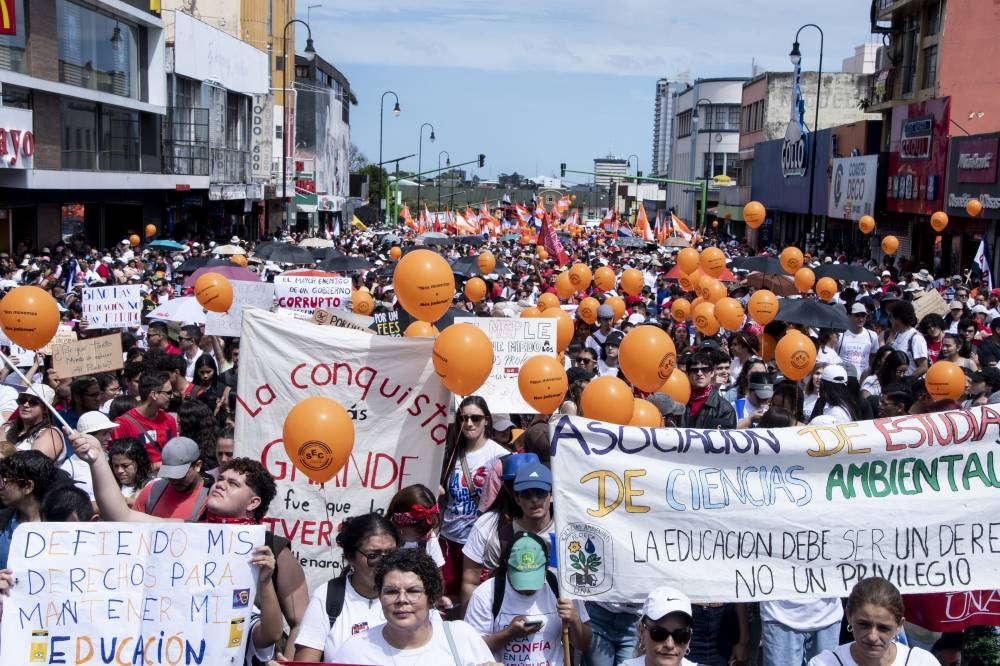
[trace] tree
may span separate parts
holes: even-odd
[[[369,189],[369,201],[377,210],[384,195],[388,177],[385,170],[373,164],[365,164],[358,172],[368,177]]]
[[[365,167],[369,165],[369,160],[352,141],[349,146],[349,153],[350,173],[356,173],[361,172]]]
[[[498,182],[501,187],[506,187],[517,188],[522,186],[524,182],[524,177],[516,172],[509,174],[500,174],[498,177]]]

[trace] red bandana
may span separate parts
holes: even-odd
[[[251,517],[241,518],[233,518],[220,516],[212,513],[206,512],[203,522],[210,524],[248,525],[254,525],[259,524],[259,521]]]

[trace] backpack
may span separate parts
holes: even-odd
[[[329,621],[329,626],[331,630],[343,609],[345,599],[347,579],[347,570],[345,569],[340,575],[327,582],[326,599],[325,607]]]
[[[139,435],[139,439],[144,445],[147,443],[147,439],[144,435],[148,430],[133,416],[127,412],[121,416],[133,425],[134,425]],[[162,453],[162,446],[158,441],[154,440],[150,443],[156,448],[157,452]],[[168,441],[174,437],[174,433],[168,428],[166,434],[166,441]]]
[[[155,481],[151,487],[149,496],[146,503],[145,513],[149,515],[154,515],[153,511],[163,494],[168,485],[168,480],[160,478]],[[209,488],[203,483],[191,514],[189,518],[185,519],[185,522],[198,522],[205,507],[209,493]]]

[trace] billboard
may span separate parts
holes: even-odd
[[[874,211],[877,185],[878,155],[838,158],[832,159],[831,184],[829,194],[828,217],[849,220],[857,220],[864,215],[872,215]]]
[[[950,144],[948,163],[948,177],[945,192],[945,211],[950,215],[969,217],[964,208],[970,199],[977,198],[984,208],[978,217],[986,219],[1000,219],[1000,184],[998,184],[997,149],[1000,142],[1000,133],[985,134],[966,137],[953,137]]]
[[[887,181],[887,209],[892,212],[912,213],[929,215],[942,207],[944,196],[944,179],[948,156],[948,130],[951,98],[946,97],[893,107],[891,120],[889,166]]]

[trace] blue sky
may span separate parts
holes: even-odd
[[[436,168],[440,150],[448,151],[453,163],[475,159],[478,153],[487,153],[486,168],[474,172],[484,179],[515,171],[525,176],[557,175],[560,162],[588,171],[594,157],[639,155],[640,170],[649,170],[652,144],[653,101],[656,79],[686,73],[691,77],[750,76],[753,64],[772,70],[790,71],[788,53],[798,27],[813,22],[825,30],[824,71],[840,71],[842,59],[854,55],[854,47],[874,39],[869,30],[870,0],[798,0],[719,0],[710,3],[681,0],[508,0],[502,3],[469,0],[297,0],[298,18],[307,19],[307,5],[323,3],[308,12],[317,52],[346,74],[359,101],[351,116],[351,139],[371,161],[377,161],[379,146],[379,102],[384,90],[396,91],[403,113],[397,118],[392,115],[392,96],[385,98],[383,158],[418,153],[420,124],[432,122],[438,140],[431,144],[424,129],[422,169]],[[804,68],[815,70],[819,48],[819,33],[807,28],[800,37]],[[296,25],[298,52],[305,46],[305,31]],[[415,172],[416,156],[400,166]]]

